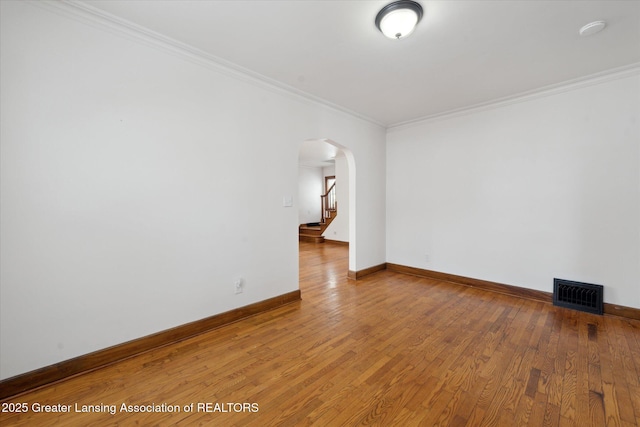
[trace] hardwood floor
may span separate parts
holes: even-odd
[[[385,271],[378,272],[357,281],[347,280],[347,247],[338,245],[300,243],[300,282],[302,300],[192,338],[3,402],[3,410],[16,403],[26,403],[28,413],[0,413],[0,425],[96,425],[345,426],[368,425],[393,426],[640,426],[640,321],[582,313],[454,284]],[[158,405],[163,412],[123,412],[122,405]],[[72,413],[34,412],[35,405],[68,405]],[[89,404],[103,412],[74,412]],[[179,411],[167,412],[170,405],[177,405]]]

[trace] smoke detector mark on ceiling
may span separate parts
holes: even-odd
[[[597,21],[591,22],[587,24],[580,28],[579,32],[580,36],[586,37],[597,33],[601,31],[605,28],[607,22],[599,20],[601,21]]]

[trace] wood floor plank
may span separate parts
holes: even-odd
[[[129,425],[320,426],[337,427],[363,425],[392,426],[587,426],[640,426],[640,321],[580,313],[536,301],[530,301],[447,282],[382,270],[356,281],[347,279],[348,250],[345,246],[300,243],[300,275],[301,301],[266,312],[177,343],[151,351],[113,365],[8,399],[6,403],[27,403],[29,413],[0,412],[0,426],[60,425],[75,426]],[[33,411],[36,405],[116,405],[116,412],[58,413]],[[122,412],[123,405],[178,405],[180,412]],[[193,403],[194,411],[183,410]]]
[[[574,422],[576,415],[577,372],[578,329],[577,328],[577,320],[574,314],[564,324],[566,338],[563,350],[565,364],[562,373],[562,397],[560,407],[561,418],[567,422]]]
[[[547,404],[545,409],[542,426],[545,427],[549,427],[558,426],[560,423],[560,409],[558,406],[551,404]],[[595,425],[591,427],[596,427]]]

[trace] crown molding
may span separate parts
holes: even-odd
[[[607,70],[597,73],[524,92],[465,107],[425,116],[414,119],[393,124],[387,127],[387,132],[411,127],[434,121],[452,118],[520,103],[567,92],[629,77],[640,74],[640,62],[636,62],[628,65]]]
[[[374,119],[286,84],[194,47],[114,15],[78,0],[30,0],[29,3],[78,21],[98,29],[107,31],[124,37],[130,40],[152,47],[233,78],[282,95],[286,95],[298,100],[309,102],[378,126],[382,128],[387,128],[385,124]]]

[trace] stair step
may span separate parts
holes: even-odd
[[[324,243],[325,240],[323,236],[316,235],[300,234],[299,235],[299,241],[315,243]]]
[[[318,243],[323,243],[325,239],[322,234],[337,215],[337,209],[328,209],[327,216],[324,222],[316,223],[299,224],[299,240],[302,241]]]
[[[323,232],[323,230],[319,229],[300,229],[299,232],[300,235],[306,234],[304,235],[320,236]]]

